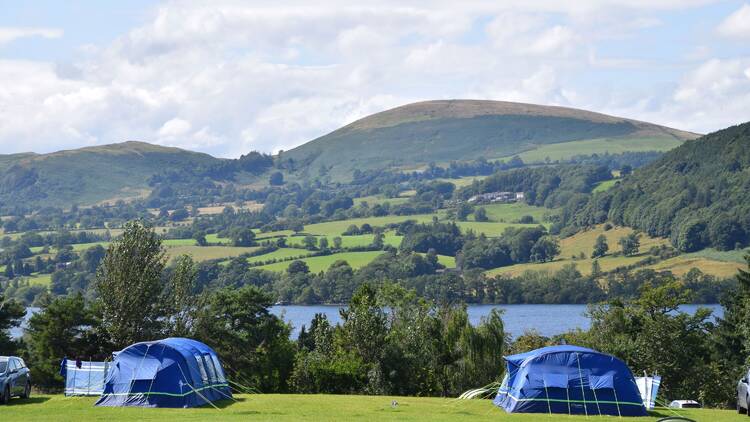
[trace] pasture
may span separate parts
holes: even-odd
[[[208,246],[204,247],[198,246],[173,246],[165,248],[167,257],[170,261],[179,256],[185,254],[189,255],[196,261],[205,261],[209,260],[235,257],[243,254],[252,252],[258,249],[258,247],[244,247],[222,246]]]
[[[311,257],[300,259],[307,264],[311,272],[316,273],[327,270],[333,263],[339,260],[344,260],[353,268],[359,268],[365,266],[378,256],[384,253],[383,251],[367,251],[363,252],[345,252],[331,255]],[[292,261],[285,261],[261,266],[255,268],[272,271],[279,272],[285,271]]]
[[[80,422],[103,421],[109,422],[128,421],[294,421],[392,421],[501,422],[550,420],[555,421],[617,421],[623,418],[607,416],[597,417],[536,414],[508,414],[496,407],[488,400],[457,401],[449,398],[435,398],[343,395],[244,394],[236,395],[233,399],[216,403],[216,407],[206,407],[187,409],[123,408],[94,407],[95,397],[65,397],[61,395],[34,395],[28,400],[14,399],[0,410],[4,421],[37,421]],[[734,410],[687,409],[680,410],[679,414],[701,421],[721,422],[738,420],[738,416]],[[670,409],[658,409],[648,417],[626,419],[633,422],[652,421],[674,414]]]
[[[525,163],[542,163],[548,158],[553,161],[558,160],[566,160],[578,155],[605,154],[603,153],[616,154],[626,152],[651,151],[667,151],[681,145],[682,141],[672,138],[639,138],[620,137],[585,140],[541,145],[534,149],[518,154]]]

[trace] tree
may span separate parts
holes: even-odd
[[[294,355],[294,345],[289,339],[290,327],[267,309],[273,304],[271,297],[254,286],[247,285],[238,289],[226,288],[202,295],[194,315],[194,334],[195,338],[209,345],[222,357],[222,362],[229,378],[241,380],[245,386],[265,393],[286,391],[289,377],[292,370]]]
[[[474,217],[477,222],[485,222],[489,221],[486,210],[484,207],[478,207],[474,212]]]
[[[309,268],[306,262],[299,260],[293,260],[287,268],[287,273],[291,275],[294,274],[305,274],[309,273]]]
[[[456,212],[456,216],[459,221],[466,221],[469,215],[473,212],[473,208],[470,204],[463,202],[458,205]]]
[[[602,274],[601,273],[601,267],[599,263],[598,259],[594,259],[592,263],[592,267],[591,272],[592,277],[597,277]]]
[[[606,237],[602,234],[597,237],[591,256],[593,258],[597,258],[605,256],[609,248]]]
[[[194,233],[193,238],[198,246],[207,246],[208,244],[206,237],[204,232],[199,231]]]
[[[321,237],[318,242],[318,246],[320,250],[324,251],[328,250],[329,246],[329,243],[327,237]]]
[[[333,241],[334,249],[338,250],[341,249],[342,245],[342,241],[341,237],[337,236],[333,238]]]
[[[308,235],[304,237],[303,242],[304,245],[306,249],[311,250],[315,250],[316,248],[317,242],[317,238],[312,235]]]
[[[531,260],[537,262],[545,262],[553,260],[560,252],[560,248],[558,240],[552,236],[543,236],[537,240],[531,250]]]
[[[253,230],[250,228],[244,227],[246,228],[236,228],[231,231],[231,237],[233,245],[243,247],[253,246],[255,243],[255,238],[256,236]]]
[[[284,184],[284,178],[282,173],[278,171],[276,171],[271,174],[269,178],[269,183],[273,186],[279,186]]]
[[[384,246],[384,239],[385,237],[383,233],[379,231],[374,236],[373,243],[372,241],[371,247],[374,249],[379,250],[383,248]]]
[[[0,292],[0,355],[6,355],[15,354],[17,346],[16,342],[12,340],[9,334],[10,329],[14,328],[19,326],[25,314],[24,306],[20,303],[12,299],[6,299],[4,295]]]
[[[634,233],[630,233],[629,235],[621,237],[618,242],[622,249],[623,255],[628,256],[632,256],[638,254],[640,246],[639,234]]]
[[[171,314],[171,323],[169,327],[170,335],[176,337],[185,337],[189,335],[190,327],[190,311],[194,302],[193,297],[193,291],[197,276],[197,268],[192,258],[188,255],[183,254],[176,259],[176,263],[169,280],[169,290],[167,300],[169,301]]]
[[[62,388],[64,380],[59,374],[61,357],[67,357],[73,359],[79,358],[83,360],[104,359],[111,353],[111,348],[104,339],[99,326],[100,321],[96,314],[95,310],[86,304],[82,295],[78,294],[74,296],[57,298],[45,305],[29,319],[26,335],[28,358],[28,362],[33,373],[33,383],[45,392]]]
[[[109,335],[114,346],[121,348],[136,342],[153,339],[161,333],[164,311],[160,300],[162,290],[161,275],[166,262],[165,254],[159,237],[150,226],[140,220],[126,223],[122,237],[111,243],[97,273],[96,290],[102,311],[102,326]]]

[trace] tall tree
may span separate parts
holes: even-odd
[[[161,275],[166,263],[165,253],[160,238],[149,225],[141,221],[131,221],[126,224],[121,238],[111,243],[97,273],[96,289],[101,306],[103,319],[102,324],[115,347],[124,347],[132,343],[152,339],[161,333],[164,308],[160,302],[162,290]]]
[[[636,255],[639,251],[640,245],[639,235],[635,233],[630,233],[629,235],[621,237],[618,242],[621,246],[623,255],[628,256]]]
[[[197,268],[192,258],[188,255],[182,255],[176,259],[176,264],[169,281],[169,290],[167,298],[171,307],[171,314],[172,323],[169,329],[171,335],[179,337],[189,336],[190,328],[190,311],[193,304],[193,292],[197,275]]]
[[[15,354],[18,344],[12,340],[9,332],[11,328],[19,326],[25,314],[25,310],[22,304],[12,299],[6,299],[2,293],[0,293],[0,355]]]
[[[597,237],[591,256],[593,258],[597,258],[605,256],[609,248],[606,237],[602,234]]]

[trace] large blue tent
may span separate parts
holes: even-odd
[[[184,338],[169,338],[161,340],[134,344],[117,353],[106,379],[104,390],[96,405],[101,406],[179,407],[191,407],[200,406],[218,400],[231,398],[231,394],[222,365],[216,353],[209,347],[201,342]]]
[[[647,416],[637,385],[630,370],[625,363],[615,357],[582,347],[564,345],[543,348],[520,354],[505,357],[506,363],[506,375],[493,403],[511,413],[543,413],[630,416]]]

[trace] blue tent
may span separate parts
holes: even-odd
[[[647,412],[644,406],[637,386],[630,370],[625,363],[615,357],[582,347],[564,345],[547,347],[520,354],[505,357],[507,368],[505,378],[493,403],[511,413],[543,413],[630,416],[646,416]]]
[[[60,373],[65,379],[65,388],[64,392],[66,396],[91,395],[99,396],[104,390],[105,381],[109,366],[109,362],[97,362],[91,361],[69,360],[66,357],[61,363],[61,368]]]
[[[231,398],[231,393],[221,364],[215,352],[205,344],[194,340],[183,338],[169,338],[161,340],[134,344],[117,353],[109,371],[101,398],[97,401],[96,406],[182,407],[191,407],[200,406],[218,400]]]

